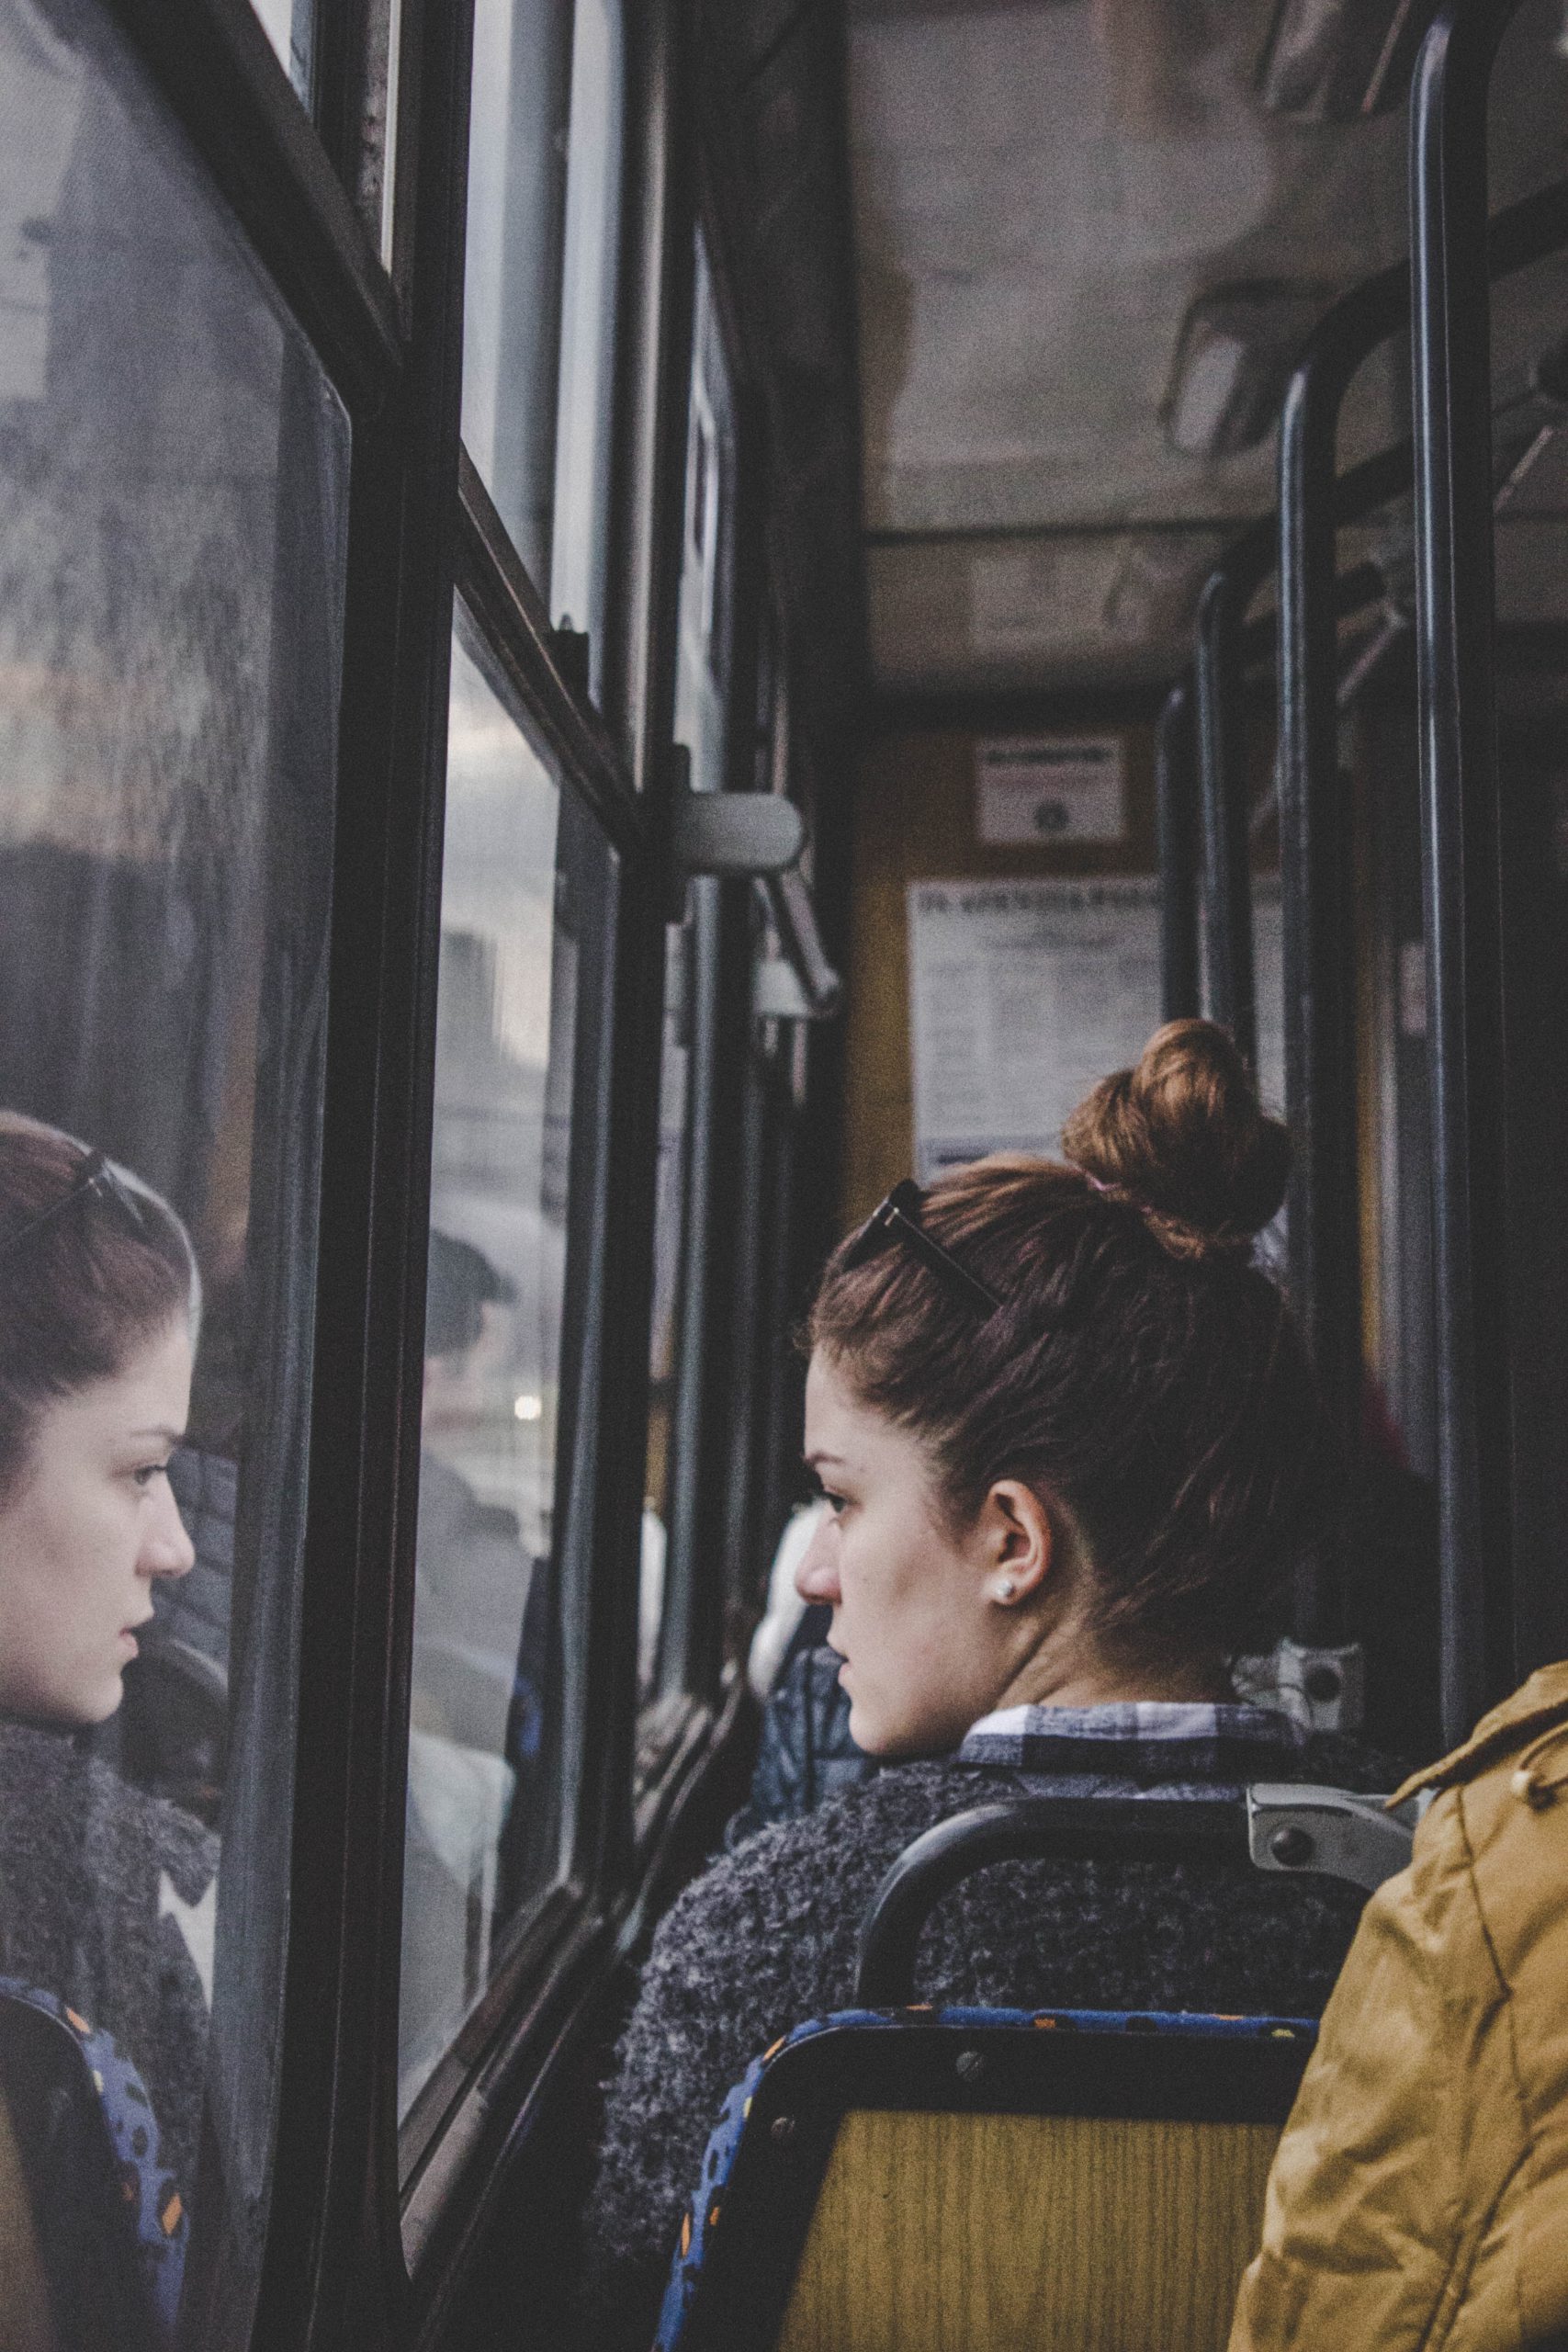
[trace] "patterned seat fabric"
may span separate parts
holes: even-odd
[[[828,2031],[845,2028],[895,2032],[909,2026],[945,2028],[962,2035],[1000,2028],[1111,2035],[1156,2033],[1213,2039],[1314,2038],[1316,2029],[1310,2020],[1201,2014],[958,2007],[940,2009],[919,2006],[904,2009],[844,2009],[798,2025],[757,2058],[728,2094],[707,2143],[698,2183],[682,2221],[661,2308],[654,2352],[678,2352],[709,2242],[721,2219],[723,2200],[755,2094],[767,2070],[784,2051]]]
[[[154,2336],[172,2344],[183,2284],[190,2220],[179,2183],[162,2163],[158,2125],[145,2085],[107,2032],[96,2028],[53,1993],[0,1976],[0,1999],[18,2003],[62,2025],[79,2051],[103,2120],[135,2248],[136,2266]]]

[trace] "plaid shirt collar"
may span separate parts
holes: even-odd
[[[1236,1785],[1272,1775],[1290,1778],[1306,1741],[1303,1729],[1279,1712],[1245,1702],[1122,1702],[1082,1708],[1022,1705],[988,1713],[970,1729],[956,1754],[959,1764],[1009,1768],[1051,1778],[1123,1783],[1137,1787],[1211,1783]]]

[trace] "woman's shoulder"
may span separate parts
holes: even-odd
[[[1010,1776],[961,1767],[949,1758],[889,1765],[872,1779],[830,1795],[807,1815],[761,1828],[712,1864],[678,1899],[660,1925],[656,1943],[687,1952],[694,1938],[745,1932],[784,1932],[798,1927],[807,1904],[815,1933],[843,1914],[857,1931],[863,1906],[880,1876],[909,1842],[938,1821],[1012,1786]]]
[[[215,1836],[184,1810],[137,1787],[84,1748],[75,1734],[49,1727],[6,1720],[0,1724],[0,1838],[17,1855],[49,1871],[66,1849],[90,1855],[95,1875],[122,1878],[146,1871],[165,1871],[183,1901],[197,1901],[217,1870],[220,1845]]]

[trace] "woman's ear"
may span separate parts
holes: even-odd
[[[1010,1479],[998,1482],[988,1492],[980,1515],[987,1599],[1000,1607],[1015,1606],[1039,1592],[1051,1572],[1056,1540],[1048,1511],[1036,1492],[1024,1481]]]

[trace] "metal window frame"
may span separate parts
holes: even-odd
[[[751,886],[699,876],[689,887],[693,944],[685,1185],[660,1679],[669,1720],[658,1772],[671,1792],[694,1714],[716,1724],[734,1677],[726,1611],[728,1498],[736,1400],[732,1376],[750,1377],[744,1357],[737,1358],[736,1300],[747,1236],[741,1215],[723,1212],[738,1180],[750,1044]],[[761,429],[716,201],[700,161],[692,246],[701,238],[711,297],[711,328],[722,355],[729,391],[732,491],[725,545],[715,552],[726,571],[728,651],[720,770],[724,790],[747,791],[755,786],[755,708],[763,582],[761,543],[764,492]],[[662,1820],[665,1804],[651,1779],[639,1811],[639,1834],[648,1842]],[[671,643],[671,704],[676,647]]]

